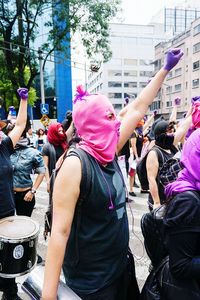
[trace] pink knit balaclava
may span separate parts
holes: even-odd
[[[95,94],[91,95],[84,91],[83,87],[79,86],[77,89],[77,93],[76,97],[74,101],[73,116],[73,120],[78,134],[81,138],[81,142],[79,142],[78,147],[79,147],[87,152],[96,159],[102,164],[106,164],[109,162],[113,161],[115,156],[117,143],[119,138],[119,134],[120,122],[116,118],[115,112],[113,107],[107,97],[99,94]]]

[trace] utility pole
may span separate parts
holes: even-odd
[[[40,65],[40,81],[41,97],[41,103],[44,104],[45,104],[45,100],[44,85],[43,67],[43,58],[42,53],[43,53],[41,49],[42,48],[38,48],[38,55],[39,55],[38,57]]]

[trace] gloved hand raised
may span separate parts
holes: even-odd
[[[191,99],[192,104],[193,104],[198,101],[200,101],[200,96],[196,96]]]
[[[184,54],[183,51],[179,48],[175,49],[171,49],[167,52],[164,68],[165,70],[169,71],[178,63],[180,59],[183,55]]]
[[[178,97],[174,99],[174,103],[176,107],[177,106],[180,105],[181,101],[181,99],[182,98]]]
[[[22,100],[27,100],[28,98],[28,89],[26,88],[19,88],[17,91],[19,95]]]

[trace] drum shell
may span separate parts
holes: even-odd
[[[23,283],[22,286],[22,290],[29,296],[31,300],[40,300],[42,295],[42,291],[44,276],[44,265],[40,265],[35,268],[29,275]],[[57,299],[58,300],[81,300],[81,298],[76,294],[61,280],[60,280],[58,288]]]
[[[37,236],[30,237],[25,239],[16,241],[10,240],[5,241],[4,239],[0,238],[0,277],[7,278],[15,278],[15,277],[23,275],[31,271],[35,266],[37,262],[37,252],[36,250],[38,238],[38,233]],[[21,249],[21,255],[20,255],[16,258],[14,254],[17,250],[17,249]]]

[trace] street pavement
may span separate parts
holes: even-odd
[[[134,188],[135,194],[136,192],[136,197],[130,197],[133,201],[127,204],[127,211],[129,220],[130,240],[130,247],[135,258],[136,274],[138,282],[140,289],[141,289],[148,274],[149,260],[147,256],[146,252],[144,248],[143,238],[141,232],[140,225],[140,221],[143,214],[148,211],[147,206],[147,194],[141,194],[139,189]],[[48,205],[48,194],[46,191],[46,182],[44,181],[37,192],[36,197],[36,205],[33,212],[32,218],[37,221],[40,225],[40,232],[38,242],[38,254],[45,260],[48,241],[45,241],[43,237],[44,221],[44,215]],[[18,284],[19,292],[20,297],[24,300],[30,299],[21,289],[21,285],[29,274],[16,278]]]

